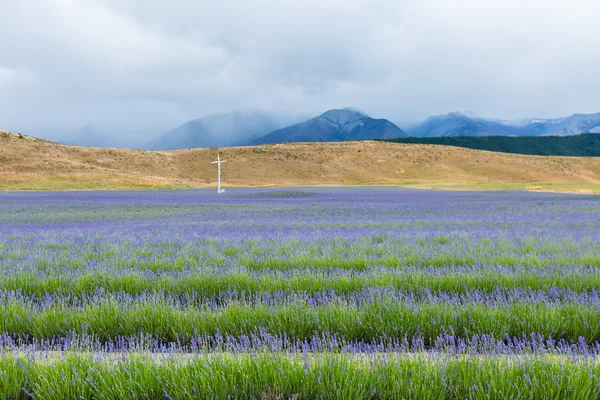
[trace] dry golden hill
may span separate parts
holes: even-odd
[[[446,146],[399,144],[376,142],[344,142],[340,143],[304,143],[225,148],[218,150],[229,163],[223,165],[223,186],[371,185],[399,185],[417,187],[468,189],[475,188],[510,188],[590,192],[600,193],[600,158],[531,156],[489,152]],[[139,188],[196,187],[216,186],[216,167],[210,164],[216,157],[217,149],[193,149],[158,152],[121,149],[106,149],[68,146],[16,134],[0,131],[0,189],[116,189]]]

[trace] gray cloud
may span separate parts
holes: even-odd
[[[187,120],[212,113],[248,107],[276,112],[317,113],[329,108],[353,105],[375,116],[402,121],[455,110],[468,110],[491,117],[560,116],[576,112],[597,112],[600,83],[596,72],[600,59],[599,3],[595,0],[573,0],[569,2],[550,2],[543,0],[211,0],[105,0],[0,0],[4,17],[0,29],[0,127],[55,138],[91,123],[124,137],[154,136]]]

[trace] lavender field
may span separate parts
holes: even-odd
[[[388,399],[600,399],[600,196],[515,192],[443,192],[380,188],[299,188],[295,189],[232,189],[221,195],[204,190],[117,192],[41,192],[0,194],[0,399]]]

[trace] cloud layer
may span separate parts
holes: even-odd
[[[190,119],[213,113],[244,108],[291,113],[316,113],[331,108],[353,105],[376,117],[407,121],[455,110],[467,110],[497,118],[561,116],[576,112],[598,112],[600,87],[597,71],[600,60],[600,28],[596,16],[600,14],[600,4],[595,0],[572,0],[566,3],[538,0],[185,0],[22,0],[0,0],[4,16],[0,31],[0,128],[56,138],[89,123],[108,129],[116,135],[148,138]]]

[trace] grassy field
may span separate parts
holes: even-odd
[[[0,197],[0,398],[166,399],[243,398],[268,399],[373,399],[382,398],[497,399],[600,398],[600,371],[597,361],[600,350],[600,196],[557,193],[434,191],[382,188],[233,189],[219,196],[211,190],[43,192],[11,192]]]
[[[544,157],[499,153],[444,146],[379,142],[303,143],[215,149],[192,149],[164,152],[107,149],[67,146],[0,131],[0,189],[19,190],[117,189],[180,188],[216,186],[216,167],[210,164],[218,152],[229,161],[223,168],[223,184],[227,187],[251,187],[325,185],[397,185],[409,187],[460,190],[521,189],[525,190],[600,193],[600,157]]]

